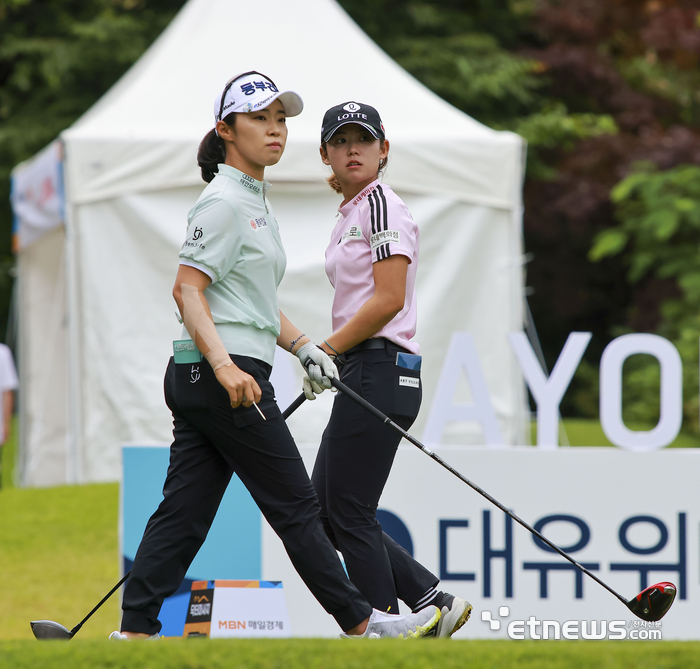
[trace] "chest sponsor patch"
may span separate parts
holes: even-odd
[[[358,226],[352,226],[349,230],[345,231],[339,241],[339,243],[345,242],[347,240],[357,240],[363,238],[361,228]]]
[[[400,232],[395,230],[384,230],[370,236],[370,241],[371,249],[373,250],[382,245],[388,243],[393,243],[400,244]]]
[[[266,218],[263,217],[259,218],[250,220],[250,225],[253,230],[258,230],[267,227],[267,223]]]
[[[420,379],[412,377],[404,376],[399,376],[399,385],[409,387],[416,388],[416,389],[420,388]]]

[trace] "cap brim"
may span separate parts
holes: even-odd
[[[296,93],[292,91],[285,91],[276,97],[282,102],[287,117],[293,117],[298,115],[302,112],[304,105],[300,96]]]
[[[377,130],[370,125],[356,120],[348,120],[343,122],[332,128],[322,139],[323,142],[327,142],[339,129],[345,125],[352,124],[363,126],[365,128],[376,138],[374,139],[379,139],[383,137],[383,134],[378,134]]]

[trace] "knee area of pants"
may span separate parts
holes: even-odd
[[[382,531],[381,525],[374,518],[373,520],[358,518],[336,517],[330,516],[330,526],[334,534],[338,537],[357,536],[375,533],[381,535]]]
[[[297,525],[302,527],[308,524],[319,516],[320,507],[315,497],[298,503],[293,506],[290,505],[276,510],[267,517],[268,522],[275,527],[281,527],[288,528]]]

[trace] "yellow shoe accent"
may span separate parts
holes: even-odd
[[[439,622],[441,615],[440,609],[436,609],[435,615],[433,617],[425,626],[418,626],[414,632],[409,632],[409,638],[420,638],[425,636],[433,630],[435,629]]]

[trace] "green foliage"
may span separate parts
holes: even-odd
[[[624,254],[630,283],[638,283],[651,276],[676,282],[681,296],[666,301],[661,308],[662,319],[657,332],[670,339],[678,348],[683,361],[684,405],[685,430],[698,431],[698,343],[700,336],[700,166],[682,165],[662,172],[649,163],[638,165],[636,171],[612,188],[611,197],[616,206],[618,224],[598,234],[589,256],[594,263],[606,257]],[[658,416],[658,408],[653,408],[659,393],[659,363],[644,356],[634,356],[633,368],[626,381],[626,395],[631,398],[626,408],[635,419]]]
[[[619,224],[602,232],[597,236],[589,255],[593,262],[628,249],[629,278],[631,282],[638,282],[651,272],[660,278],[675,278],[683,291],[687,306],[696,313],[700,312],[700,249],[698,242],[700,229],[700,166],[684,165],[660,172],[653,164],[638,165],[637,171],[612,188],[611,198],[616,207]]]
[[[605,114],[581,113],[570,113],[562,102],[554,101],[543,105],[542,109],[535,113],[516,118],[507,127],[525,138],[528,143],[528,159],[527,174],[529,178],[545,181],[556,178],[558,172],[550,157],[552,151],[565,152],[572,152],[582,140],[605,135],[614,135],[619,131],[612,116]]]
[[[79,117],[110,88],[167,25],[185,0],[85,0],[79,3],[72,0],[0,0],[0,155],[0,334],[5,333],[11,281],[8,271],[14,266],[10,250],[12,217],[9,201],[9,177],[12,167],[36,153]]]
[[[643,56],[639,56],[620,63],[620,72],[630,85],[639,91],[669,101],[677,112],[678,120],[687,125],[696,126],[700,125],[700,71],[696,68],[686,69],[673,62],[660,62],[654,53],[651,52]]]
[[[527,113],[541,102],[537,92],[545,84],[541,79],[542,63],[517,53],[513,49],[531,16],[533,3],[479,0],[466,6],[456,0],[437,0],[431,3],[419,2],[400,3],[389,0],[342,0],[342,4],[354,20],[398,63],[433,91],[455,106],[481,122],[491,126],[512,122],[515,117]]]
[[[530,146],[539,147],[547,149],[560,148],[569,151],[573,150],[578,142],[585,139],[602,135],[612,135],[617,133],[617,126],[613,118],[609,115],[602,115],[587,113],[578,113],[570,114],[563,103],[555,102],[547,105],[538,113],[519,118],[514,126],[514,130],[526,138]]]
[[[441,97],[480,121],[491,125],[508,121],[533,105],[537,98],[536,91],[542,84],[536,75],[541,66],[537,61],[520,57],[503,49],[493,36],[477,33],[465,33],[457,35],[416,38],[404,37],[395,39],[391,44],[391,55],[407,70]]]

